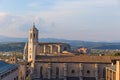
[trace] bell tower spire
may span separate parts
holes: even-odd
[[[39,32],[37,28],[35,27],[35,23],[33,23],[32,27],[29,31],[28,45],[28,62],[32,62],[31,65],[31,67],[34,67],[35,56],[36,54],[36,50],[38,43],[38,32]]]
[[[35,28],[35,23],[33,23],[33,25],[31,29],[29,31],[29,42],[38,43],[38,31],[36,27]]]
[[[35,28],[35,23],[33,21],[33,28]]]

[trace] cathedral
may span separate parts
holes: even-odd
[[[39,32],[37,28],[36,28],[34,24],[31,29],[29,31],[29,36],[28,41],[25,46],[24,51],[24,59],[29,65],[30,72],[31,78],[31,80],[104,80],[105,78],[105,69],[107,66],[111,66],[113,64],[113,60],[118,59],[120,58],[120,57],[108,56],[100,56],[80,55],[76,55],[71,52],[71,48],[69,44],[63,43],[52,43],[46,42],[48,43],[39,42],[38,34]]]

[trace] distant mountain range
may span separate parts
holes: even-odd
[[[53,38],[43,38],[39,39],[39,42],[58,42],[67,43],[71,45],[72,47],[72,49],[76,49],[82,47],[84,47],[94,49],[120,49],[120,43],[118,42],[119,43],[115,42],[92,42],[88,41],[74,40],[59,39]],[[2,36],[0,36],[0,51],[10,51],[8,50],[16,51],[14,50],[19,51],[23,51],[23,49],[26,41],[27,43],[28,39],[26,38],[14,38]]]
[[[1,36],[0,34],[0,42],[6,42],[4,43],[9,42],[26,42],[27,40],[27,38],[17,38],[11,37]]]

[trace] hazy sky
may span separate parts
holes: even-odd
[[[119,0],[0,0],[0,35],[8,36],[13,37],[28,37],[28,31],[34,22],[35,22],[36,26],[39,30],[39,37],[42,38],[56,38],[71,39],[76,40],[95,41],[120,41],[120,4]]]

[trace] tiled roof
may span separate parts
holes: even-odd
[[[36,55],[36,59],[40,60],[39,59],[46,59],[46,58],[65,58],[65,57],[73,57],[73,56],[76,56],[75,55],[70,53],[70,54],[68,53],[68,54],[61,54],[61,53],[58,53],[58,54],[46,54],[46,55]],[[69,55],[68,54],[69,54]]]
[[[3,61],[0,61],[0,68],[5,66],[9,64]]]
[[[60,56],[52,57],[46,56],[48,57],[41,57],[40,59],[40,57],[36,59],[36,62],[53,62],[58,63],[56,62],[67,63],[111,63],[112,61],[112,60],[116,59],[120,59],[120,57],[114,56],[90,56],[86,55],[82,55],[80,56],[68,56],[64,57]]]
[[[18,65],[16,64],[9,64],[3,61],[0,61],[0,74],[4,74],[3,73],[11,70],[18,67]]]

